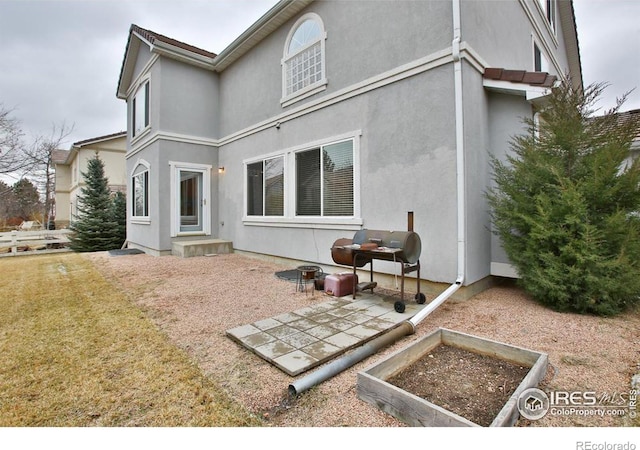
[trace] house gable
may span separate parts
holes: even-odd
[[[139,25],[132,24],[129,31],[129,35],[122,64],[116,96],[121,99],[126,99],[127,95],[135,74],[135,69],[141,47],[146,46],[151,54],[167,57],[203,68],[213,70],[213,60],[216,54],[138,26]]]
[[[126,149],[126,132],[123,131],[76,142],[67,150],[55,150],[52,155],[52,160],[55,165],[55,218],[57,227],[65,227],[69,225],[71,219],[77,212],[77,198],[83,183],[82,172],[86,171],[86,161],[92,157],[98,152],[105,165],[105,174],[109,180],[109,186],[112,191],[125,191],[126,184],[124,156]]]
[[[146,45],[151,53],[170,58],[205,69],[220,72],[226,68],[313,1],[314,0],[282,0],[273,7],[218,55],[212,52],[202,49],[133,24],[130,28],[116,93],[117,98],[126,99],[129,86],[133,80],[135,65],[141,45]]]

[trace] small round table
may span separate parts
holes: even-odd
[[[296,291],[305,292],[306,294],[306,286],[309,281],[313,282],[312,283],[312,295],[315,289],[315,279],[318,272],[322,272],[321,267],[313,265],[303,265],[296,268],[298,272],[297,280]]]

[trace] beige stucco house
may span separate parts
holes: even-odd
[[[94,157],[97,151],[100,158],[104,163],[105,174],[109,181],[109,187],[114,192],[119,191],[126,192],[126,169],[125,164],[126,142],[126,132],[120,132],[108,135],[85,140],[74,143],[69,150],[56,150],[53,155],[53,161],[55,168],[55,217],[56,229],[68,227],[70,221],[77,212],[77,201],[81,189],[84,184],[82,173],[86,172],[88,160]]]

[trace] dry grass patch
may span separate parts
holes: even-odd
[[[199,370],[186,354],[168,341],[142,312],[100,275],[89,261],[76,254],[56,255],[0,259],[0,419],[0,426],[255,426],[261,423],[227,396]]]

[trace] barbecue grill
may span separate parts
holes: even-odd
[[[356,285],[354,276],[353,298],[355,299],[357,290],[373,289],[378,285],[373,280],[373,260],[379,260],[392,261],[400,264],[401,286],[401,301],[397,301],[394,305],[395,310],[402,313],[405,309],[404,296],[404,282],[405,274],[417,272],[417,292],[415,299],[419,305],[426,302],[425,296],[420,291],[420,267],[421,241],[419,235],[412,231],[400,231],[368,230],[358,230],[351,239],[343,238],[336,240],[331,249],[332,260],[337,264],[351,266],[355,274],[357,268],[370,264],[370,282]]]

